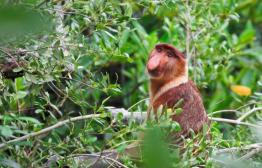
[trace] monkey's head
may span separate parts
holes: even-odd
[[[186,60],[185,55],[173,46],[168,44],[164,44],[162,43],[156,45],[150,54],[149,57],[147,64],[147,70],[150,77],[150,78],[154,80],[169,81],[175,78],[176,77],[181,76],[186,74],[187,68],[186,69],[187,64]]]

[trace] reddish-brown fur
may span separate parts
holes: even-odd
[[[170,45],[166,44],[158,44],[153,50],[150,55],[147,66],[148,72],[150,76],[150,85],[151,94],[150,99],[154,112],[161,104],[169,108],[173,108],[178,101],[183,100],[180,106],[183,110],[183,112],[177,115],[175,115],[171,118],[179,123],[182,129],[181,133],[178,135],[186,135],[190,129],[194,130],[196,132],[200,131],[204,124],[208,123],[208,118],[206,114],[200,94],[197,88],[192,81],[188,80],[188,81],[170,89],[163,93],[158,97],[154,97],[159,90],[166,84],[171,81],[175,81],[184,76],[187,78],[187,63],[184,55],[180,52],[174,47]],[[167,57],[167,51],[170,50],[176,55],[173,57]],[[158,47],[162,48],[161,52],[156,51]],[[157,60],[156,64],[152,61]]]
[[[192,81],[188,81],[188,82],[180,85],[172,89],[165,93],[156,100],[153,103],[153,108],[156,109],[161,105],[164,105],[168,107],[168,108],[172,108],[178,101],[182,100],[180,106],[183,110],[183,112],[178,115],[173,115],[173,120],[177,121],[180,125],[182,129],[181,134],[185,135],[188,131],[190,129],[194,130],[194,132],[198,132],[202,127],[204,124],[208,122],[208,119],[200,96],[197,89]]]

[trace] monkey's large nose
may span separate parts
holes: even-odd
[[[159,56],[155,56],[151,57],[148,61],[147,66],[148,71],[152,71],[156,69],[159,65],[160,64],[160,60],[161,60]]]

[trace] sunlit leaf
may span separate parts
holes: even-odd
[[[233,85],[230,87],[232,91],[240,96],[247,96],[251,95],[251,89],[248,87],[240,85]]]
[[[8,137],[12,136],[13,132],[10,128],[11,127],[5,126],[0,126],[0,131],[1,135],[5,136],[3,137]]]
[[[21,99],[24,98],[27,94],[27,92],[25,91],[19,91],[16,93],[16,97],[17,99]]]
[[[32,117],[28,117],[22,116],[24,117],[19,117],[16,119],[20,120],[33,123],[39,125],[41,125],[41,123],[36,119]]]

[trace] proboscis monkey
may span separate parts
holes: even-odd
[[[186,56],[172,45],[161,43],[163,44],[157,44],[150,54],[147,64],[147,69],[150,79],[150,107],[156,114],[156,110],[162,105],[168,108],[172,108],[181,100],[180,108],[182,108],[182,112],[178,114],[173,114],[172,119],[180,124],[182,131],[177,135],[186,135],[191,128],[194,132],[198,132],[202,129],[203,125],[208,123],[208,118],[205,111],[200,93],[194,83],[188,77],[188,65],[187,61]],[[150,114],[151,109],[147,110]]]

